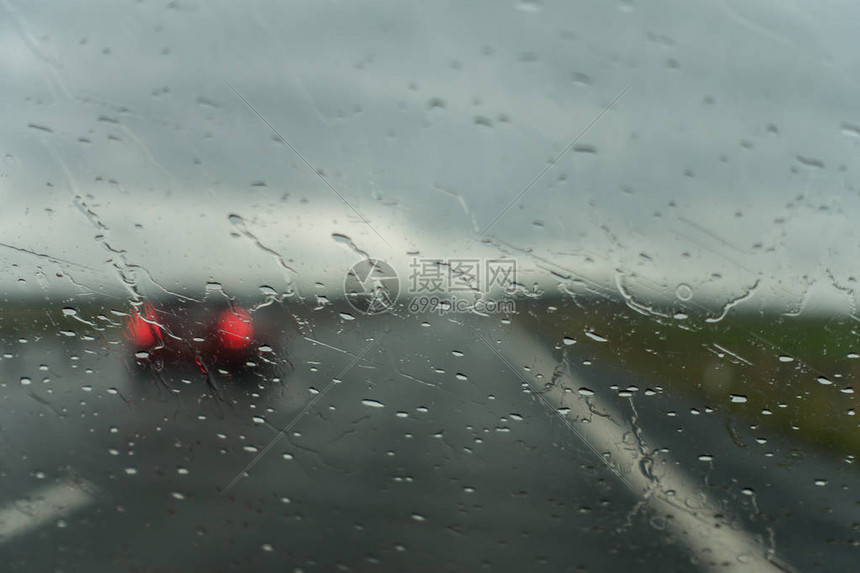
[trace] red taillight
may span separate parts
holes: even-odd
[[[224,310],[219,317],[217,325],[217,334],[220,345],[228,349],[235,350],[243,349],[252,343],[253,332],[252,317],[248,311],[240,307],[235,307],[232,309]]]
[[[147,303],[142,306],[142,313],[140,308],[135,308],[129,316],[126,322],[124,333],[125,336],[131,343],[140,348],[146,348],[154,345],[157,339],[161,338],[161,330],[154,322],[155,318],[154,309],[151,304]]]

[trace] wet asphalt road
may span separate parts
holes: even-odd
[[[60,336],[12,344],[0,364],[2,413],[0,440],[0,560],[7,571],[616,571],[628,568],[665,571],[744,570],[744,555],[709,555],[674,536],[663,514],[641,501],[566,425],[524,387],[523,381],[466,326],[443,317],[415,318],[373,317],[347,322],[335,316],[318,322],[294,346],[295,370],[278,383],[260,375],[216,376],[217,399],[196,370],[172,367],[159,378],[129,371],[123,347]],[[725,527],[736,528],[796,570],[850,571],[858,562],[858,473],[855,466],[807,450],[801,459],[788,455],[797,447],[788,436],[767,435],[721,413],[693,415],[694,399],[662,395],[619,398],[609,386],[649,385],[631,373],[579,366],[575,375],[595,390],[594,405],[611,404],[620,417],[612,421],[627,434],[634,414],[651,450],[666,448],[653,459],[683,470],[722,510]],[[506,348],[504,330],[519,327],[469,318],[515,367],[524,366],[529,347]],[[316,403],[228,490],[229,484],[318,396]],[[709,463],[697,459],[705,451],[714,457]],[[319,396],[335,377],[341,380]],[[701,509],[685,499],[688,511]],[[525,379],[539,373],[523,369]],[[534,342],[544,352],[552,346]]]

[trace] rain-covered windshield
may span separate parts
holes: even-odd
[[[860,152],[860,6],[852,2],[716,1],[312,2],[89,1],[81,3],[0,0],[0,425],[0,562],[6,571],[667,571],[852,571],[860,561],[860,447],[855,388],[860,362],[857,278]]]

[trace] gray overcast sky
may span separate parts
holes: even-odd
[[[347,234],[362,249],[404,269],[412,251],[430,257],[517,255],[525,282],[556,290],[555,266],[641,300],[671,297],[682,282],[711,306],[741,297],[754,286],[758,300],[792,309],[811,300],[853,311],[854,274],[858,254],[860,110],[860,4],[853,2],[770,1],[653,2],[214,2],[63,3],[1,1],[0,6],[0,112],[2,119],[0,182],[0,243],[83,264],[63,268],[31,254],[2,246],[2,290],[13,294],[31,286],[83,293],[57,270],[96,290],[119,287],[110,259],[126,271],[138,264],[166,287],[202,285],[208,278],[249,288],[267,283],[282,290],[289,279],[308,292],[323,281],[332,297],[357,254],[331,234]],[[488,233],[492,246],[468,243],[632,81],[632,88]],[[390,248],[234,95],[226,79],[390,242]],[[283,271],[275,256],[257,246],[254,238],[283,257],[297,274]]]

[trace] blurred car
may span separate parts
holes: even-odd
[[[158,369],[171,365],[195,365],[206,374],[215,368],[228,373],[258,369],[270,374],[284,374],[292,370],[289,347],[297,332],[296,321],[285,307],[275,303],[256,303],[225,299],[199,301],[185,297],[134,302],[125,320],[123,332],[132,365],[139,370]]]

